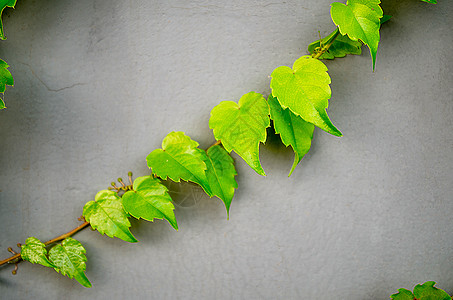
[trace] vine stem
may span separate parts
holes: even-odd
[[[47,246],[51,244],[59,241],[71,236],[85,228],[89,225],[89,222],[85,221],[85,222],[72,230],[55,238],[43,243]],[[16,259],[20,259],[22,254],[18,253],[11,257],[0,261],[0,266],[5,264]]]
[[[86,221],[85,222],[67,233],[66,233],[48,241],[44,243],[47,246],[51,244],[59,241],[71,236],[85,228],[90,224],[88,223],[90,222]]]
[[[212,147],[216,146],[217,145],[221,145],[221,140],[219,140],[217,141],[206,149],[205,151],[207,151]]]
[[[328,50],[335,40],[339,35],[340,34],[339,27],[337,27],[335,31],[333,36],[328,40],[326,45],[319,50],[319,52],[315,53],[317,54],[312,57],[316,59],[317,59]],[[321,39],[320,42],[321,44]]]
[[[65,239],[66,238],[71,236],[85,228],[89,225],[89,221],[85,221],[85,222],[72,230],[68,232],[50,240],[44,243],[45,246],[52,244]],[[15,260],[19,260],[16,263],[16,264],[22,261],[21,258],[21,254],[19,253],[15,253],[14,255],[6,259],[0,261],[0,266],[1,266]],[[221,143],[220,139],[208,148],[221,144]],[[123,184],[121,179],[122,186],[126,188],[127,187]],[[118,191],[121,189],[114,186]],[[128,179],[130,180],[132,185],[132,179]],[[129,177],[130,178],[131,174]]]

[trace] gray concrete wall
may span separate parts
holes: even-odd
[[[0,298],[12,299],[386,299],[400,287],[412,288],[417,283],[432,280],[453,294],[453,200],[453,182],[452,23],[453,2],[442,0],[436,7],[417,0],[384,1],[384,10],[394,18],[382,28],[376,71],[372,73],[369,53],[327,62],[332,82],[332,97],[328,113],[345,136],[339,139],[316,129],[312,148],[291,177],[287,178],[294,154],[273,140],[261,148],[261,160],[268,177],[259,177],[235,154],[239,186],[227,221],[222,201],[204,196],[200,189],[187,184],[170,184],[175,201],[179,232],[174,231],[166,222],[133,222],[132,231],[141,242],[130,244],[86,230],[74,236],[87,248],[87,275],[94,285],[89,290],[49,269],[23,262],[16,277],[10,275],[11,267],[0,269]],[[8,9],[3,21],[8,39],[1,43],[0,56],[9,63],[16,82],[4,95],[8,109],[0,112],[1,141],[0,214],[0,258],[7,258],[6,248],[33,235],[45,241],[77,226],[83,205],[114,179],[132,170],[137,175],[149,174],[144,157],[159,146],[166,133],[180,129],[207,148],[215,140],[208,127],[209,111],[222,100],[236,100],[251,90],[268,95],[271,70],[281,65],[289,65],[306,51],[307,44],[335,29],[330,17],[330,0],[274,1],[55,1],[19,0],[15,11]]]

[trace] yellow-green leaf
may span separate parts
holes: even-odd
[[[276,98],[270,95],[268,101],[270,108],[270,114],[273,121],[275,132],[280,135],[282,141],[285,146],[291,146],[295,153],[294,163],[288,176],[290,176],[299,162],[300,162],[303,157],[309,150],[311,146],[311,142],[313,137],[314,125],[305,121],[299,116],[296,115],[288,109],[283,109]]]
[[[271,87],[273,96],[277,98],[282,108],[288,108],[295,114],[301,117],[306,121],[336,136],[342,136],[341,132],[333,125],[326,112],[328,105],[328,100],[331,96],[331,90],[329,85],[331,80],[327,72],[327,67],[319,60],[308,55],[302,57],[295,61],[292,69],[286,66],[282,66],[275,69],[272,73]]]
[[[380,20],[383,16],[383,12],[380,6],[380,0],[348,0],[346,5],[342,3],[336,2],[332,3],[331,8],[331,16],[333,21],[339,28],[342,35],[348,35],[350,39],[355,41],[360,40],[370,48],[372,59],[373,71],[375,67],[376,55],[380,37],[379,34],[380,24]]]
[[[205,174],[206,166],[204,162],[204,151],[198,148],[198,143],[187,136],[182,132],[170,132],[164,139],[162,143],[162,149],[157,149],[150,153],[146,158],[148,167],[151,168],[153,173],[165,180],[168,178],[176,182],[180,182],[180,180],[189,181],[199,184],[209,196],[212,196],[208,181]]]
[[[28,237],[26,241],[25,245],[22,245],[21,250],[21,258],[26,261],[28,261],[34,264],[39,264],[48,267],[56,267],[47,259],[47,250],[44,243],[43,243],[38,239],[34,237]]]
[[[270,126],[269,111],[268,104],[260,93],[251,92],[242,96],[238,103],[231,101],[223,101],[212,109],[209,123],[209,127],[213,130],[215,138],[221,141],[226,151],[229,153],[233,150],[244,159],[249,166],[259,174],[265,176],[265,173],[259,161],[259,146],[260,142],[265,142],[267,137],[266,128]]]
[[[6,88],[6,85],[13,86],[14,84],[14,80],[9,70],[8,71],[9,66],[6,62],[0,59],[0,93],[4,93]]]
[[[131,242],[133,243],[138,241],[136,239],[132,234],[129,229],[131,225],[128,219],[128,216],[123,207],[121,198],[115,192],[107,190],[98,191],[94,201],[90,201],[83,207],[83,215],[90,224],[92,228],[98,230],[101,234],[105,234],[110,237],[117,237],[125,241]]]
[[[89,288],[92,286],[85,274],[86,266],[85,261],[86,263],[87,259],[85,255],[86,251],[80,242],[68,236],[62,243],[55,246],[49,251],[49,258],[51,262],[55,265],[54,269],[61,274],[70,278],[75,278],[79,283],[85,287]]]
[[[133,191],[127,191],[122,197],[124,210],[137,219],[142,218],[149,221],[153,221],[155,219],[166,219],[177,231],[178,227],[174,213],[174,205],[166,187],[162,185],[159,179],[156,179],[150,176],[144,176],[135,179],[133,185]]]
[[[207,167],[206,174],[213,194],[219,198],[224,202],[227,212],[227,216],[229,216],[229,210],[234,194],[235,189],[238,187],[235,177],[237,174],[234,164],[234,160],[222,146],[218,145],[213,145],[207,151],[205,162]]]

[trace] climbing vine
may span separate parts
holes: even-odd
[[[349,55],[360,55],[362,46],[366,45],[370,49],[372,70],[376,65],[376,58],[380,37],[379,32],[381,25],[392,17],[383,13],[379,0],[348,0],[346,4],[335,2],[331,4],[331,17],[336,27],[331,34],[308,45],[309,55],[305,55],[296,60],[292,66],[279,66],[272,72],[270,84],[271,92],[267,99],[260,93],[252,91],[242,96],[237,103],[232,101],[223,101],[212,109],[208,126],[213,132],[216,142],[206,150],[199,148],[199,144],[183,132],[171,132],[162,140],[162,147],[151,152],[145,159],[152,174],[134,179],[129,172],[127,182],[120,178],[107,189],[98,192],[94,200],[84,204],[82,218],[83,224],[63,235],[44,243],[34,237],[29,237],[17,253],[11,248],[12,256],[0,262],[0,265],[11,263],[16,265],[15,274],[18,262],[27,261],[54,269],[63,275],[75,279],[86,288],[92,286],[85,273],[86,263],[85,248],[72,235],[89,226],[100,233],[132,243],[138,242],[130,230],[130,218],[143,219],[151,222],[157,219],[164,219],[177,231],[178,226],[174,211],[175,207],[166,187],[161,181],[170,180],[176,182],[189,181],[199,185],[209,197],[217,197],[223,201],[228,215],[235,191],[238,187],[235,177],[237,173],[230,153],[234,151],[260,176],[266,175],[259,158],[259,145],[266,142],[268,128],[272,126],[285,146],[291,146],[294,152],[294,163],[289,172],[289,177],[310,148],[315,126],[335,136],[341,137],[342,133],[331,121],[326,111],[331,97],[331,81],[327,67],[321,60],[340,58]],[[434,287],[434,281],[416,286],[413,292],[402,288],[391,299],[452,299],[445,292]],[[7,86],[13,86],[14,80],[5,61],[0,60],[0,93],[4,93]],[[7,7],[15,8],[16,0],[2,0],[0,4],[1,12]],[[0,24],[0,39],[6,39],[2,24]],[[5,103],[0,98],[0,109],[5,109]],[[435,5],[437,0],[421,0]]]

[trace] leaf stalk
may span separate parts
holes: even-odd
[[[339,35],[340,33],[339,28],[338,26],[334,32],[334,35],[328,40],[325,46],[322,46],[320,50],[314,55],[312,57],[316,59],[320,59],[318,58],[323,54],[328,51],[328,50],[331,46],[335,40]]]

